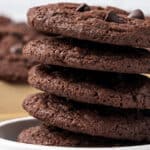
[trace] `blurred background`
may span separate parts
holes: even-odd
[[[3,14],[7,14],[15,19],[19,21],[21,20],[21,21],[26,19],[26,13],[28,9],[29,8],[36,5],[51,3],[56,2],[84,2],[89,4],[98,5],[106,6],[109,5],[115,6],[129,10],[135,9],[138,8],[142,9],[145,13],[146,14],[150,14],[150,10],[149,7],[150,1],[148,0],[113,0],[23,0],[0,0],[0,13]]]
[[[18,22],[22,21],[26,21],[26,15],[27,11],[30,7],[39,5],[44,4],[58,2],[77,2],[86,3],[94,5],[107,6],[109,5],[114,6],[125,9],[130,11],[131,10],[139,8],[140,9],[147,15],[149,15],[150,11],[149,7],[150,1],[148,0],[99,0],[0,0],[0,14],[3,15],[8,16],[14,20]],[[9,83],[2,81],[0,81],[0,121],[12,118],[20,117],[28,115],[23,111],[23,110],[21,106],[24,98],[31,93],[35,93],[36,90],[32,88],[28,85],[18,85]]]

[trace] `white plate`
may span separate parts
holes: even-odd
[[[78,150],[76,149],[83,150],[88,150],[86,149],[95,150],[95,149],[102,150],[150,150],[150,145],[136,146],[129,147],[115,148],[70,148],[62,147],[46,146],[42,146],[27,144],[20,143],[16,142],[16,138],[19,133],[24,129],[33,126],[38,125],[39,123],[37,120],[31,117],[28,117],[24,118],[20,118],[7,121],[1,122],[0,125],[0,150]]]

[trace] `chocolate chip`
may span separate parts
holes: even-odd
[[[128,15],[128,18],[133,18],[140,19],[144,19],[145,17],[144,18],[144,13],[141,11],[143,10],[137,9],[133,11]]]
[[[108,15],[106,15],[104,20],[110,22],[121,23],[125,23],[124,18],[123,18],[119,16],[115,13],[112,11],[111,11],[106,14]]]
[[[150,48],[146,48],[144,49],[150,52]]]
[[[77,7],[76,11],[83,12],[85,11],[89,11],[90,9],[90,7],[86,4],[84,3],[82,4],[78,7]]]
[[[15,54],[22,54],[22,47],[23,47],[21,43],[20,43],[13,45],[10,49],[10,53]]]

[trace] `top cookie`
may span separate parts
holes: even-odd
[[[63,36],[76,38],[79,39],[93,41],[101,43],[105,43],[119,45],[125,45],[129,46],[142,48],[146,48],[150,47],[150,19],[145,17],[141,10],[136,10],[129,14],[122,10],[116,8],[108,7],[109,8],[96,7],[85,5],[65,3],[60,3],[56,4],[51,4],[43,6],[31,8],[28,13],[28,23],[36,30],[51,34],[63,35]]]

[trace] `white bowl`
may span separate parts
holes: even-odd
[[[88,150],[86,149],[95,150],[95,149],[102,150],[150,150],[150,145],[136,146],[126,147],[116,148],[118,147],[112,148],[75,148],[63,147],[47,146],[43,146],[27,144],[20,143],[16,142],[16,138],[19,133],[24,129],[33,126],[38,125],[39,123],[37,120],[31,117],[25,117],[27,118],[12,119],[14,120],[5,121],[0,123],[0,150],[77,150],[75,149],[84,150]]]

